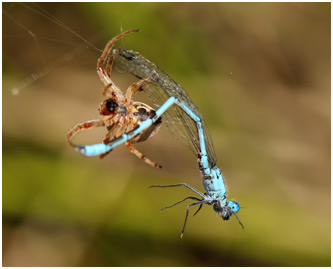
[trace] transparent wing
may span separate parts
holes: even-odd
[[[197,116],[202,120],[203,124],[205,138],[205,142],[209,165],[212,167],[216,165],[216,158],[211,137],[208,129],[198,109],[189,97],[183,88],[178,84],[155,64],[138,53],[133,51],[122,48],[118,48],[113,50],[114,61],[116,69],[120,72],[128,72],[140,79],[145,78],[151,78],[157,85],[150,84],[144,88],[144,91],[154,104],[158,107],[164,104],[169,97],[174,96],[183,103]],[[199,150],[200,152],[197,128],[195,123],[182,109],[175,105],[166,111],[163,117],[163,121],[166,122],[168,128],[171,134],[177,139],[192,150],[197,157]]]

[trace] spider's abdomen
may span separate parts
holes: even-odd
[[[133,113],[137,120],[138,125],[142,122],[146,120],[155,116],[155,110],[149,106],[143,103],[139,102],[135,102],[134,105],[137,111]],[[159,129],[162,122],[162,118],[160,118],[147,129],[132,140],[132,142],[136,142],[135,143],[144,141],[158,132]]]

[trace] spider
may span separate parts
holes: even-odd
[[[111,73],[113,62],[113,56],[110,52],[114,44],[122,37],[130,33],[140,31],[137,29],[132,29],[119,34],[108,42],[101,56],[97,62],[97,73],[104,86],[102,93],[106,98],[99,106],[99,112],[102,118],[86,121],[76,125],[66,135],[69,145],[75,148],[78,146],[71,142],[72,137],[81,131],[90,129],[94,127],[101,127],[106,126],[108,132],[107,133],[102,141],[106,143],[121,136],[121,135],[130,131],[136,128],[144,121],[149,118],[152,118],[155,114],[155,110],[146,104],[141,102],[136,102],[132,101],[132,96],[137,93],[143,90],[144,86],[153,82],[150,78],[143,79],[129,86],[125,94],[114,84],[111,78]],[[162,120],[160,117],[154,124],[131,139],[125,142],[125,144],[129,151],[150,165],[157,168],[161,168],[161,166],[150,160],[130,144],[132,144],[144,141],[157,133],[160,127]],[[98,156],[102,159],[103,158],[112,151],[112,149]],[[104,70],[103,66],[107,66]]]

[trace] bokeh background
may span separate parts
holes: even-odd
[[[115,3],[92,4],[44,3],[36,4],[4,3],[3,7],[2,156],[2,214],[3,266],[330,266],[331,260],[330,102],[331,92],[330,33],[331,3]],[[164,166],[161,170],[150,167],[120,146],[104,159],[82,157],[66,144],[65,133],[77,123],[98,117],[97,108],[102,99],[102,85],[96,73],[96,62],[108,40],[125,29],[140,28],[141,32],[127,36],[117,44],[138,51],[156,63],[184,87],[203,115],[212,134],[219,165],[229,188],[229,197],[238,201],[243,207],[238,215],[245,227],[243,231],[234,217],[228,222],[222,221],[208,205],[194,218],[190,216],[182,245],[178,243],[186,208],[183,204],[160,213],[159,209],[190,195],[188,189],[149,189],[148,185],[186,182],[203,191],[202,182],[194,155],[163,128],[157,135],[136,147],[152,160]],[[96,129],[79,136],[76,141],[91,143],[100,142],[106,130]],[[114,79],[124,91],[135,79],[127,75],[114,73]],[[142,93],[135,99],[147,101]]]

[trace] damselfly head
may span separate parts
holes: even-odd
[[[229,220],[232,214],[234,214],[238,212],[240,208],[239,204],[237,202],[233,201],[229,201],[227,205],[226,204],[216,203],[213,206],[213,208],[223,220]]]
[[[218,203],[213,204],[213,208],[223,220],[229,220],[232,215],[234,215],[241,226],[243,230],[244,228],[244,226],[241,222],[236,213],[239,211],[240,207],[239,203],[234,201],[229,201],[227,205],[222,205]]]
[[[236,213],[240,210],[240,206],[238,202],[234,201],[232,201],[232,200],[228,202],[228,208],[233,212],[231,213]]]

